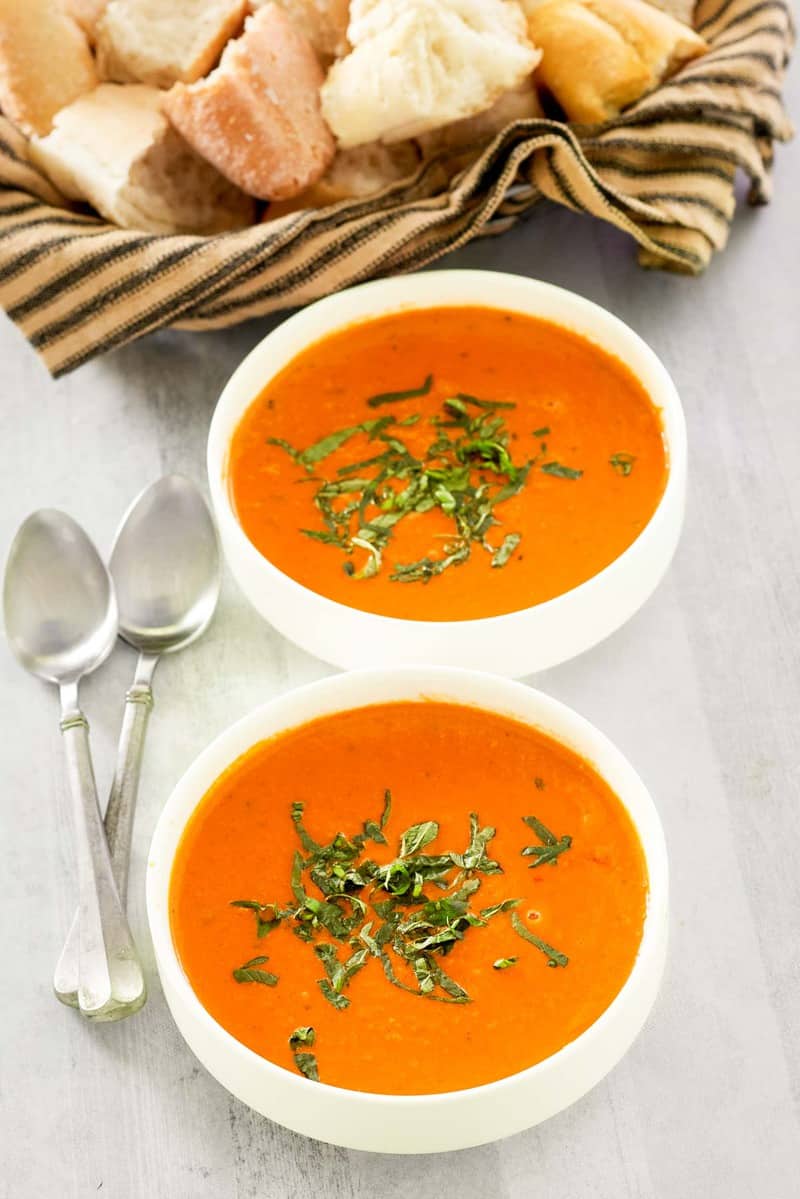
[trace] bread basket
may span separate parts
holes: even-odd
[[[479,152],[472,163],[452,179],[441,158],[429,161],[411,178],[365,200],[347,200],[323,209],[299,211],[237,232],[208,237],[155,235],[123,230],[67,205],[28,160],[25,138],[0,117],[0,302],[56,376],[103,353],[161,327],[204,329],[224,327],[278,309],[297,306],[362,280],[417,269],[477,236],[505,231],[544,198],[607,221],[634,237],[642,265],[698,274],[725,243],[735,207],[734,178],[739,169],[750,178],[750,203],[766,203],[770,194],[770,168],[774,142],[788,139],[792,132],[781,101],[781,84],[794,38],[787,0],[700,0],[694,21],[712,49],[609,124],[582,128],[547,119],[516,120]]]

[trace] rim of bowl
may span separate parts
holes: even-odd
[[[664,512],[684,495],[688,454],[685,417],[677,388],[662,361],[648,343],[625,322],[604,307],[572,291],[546,282],[504,272],[464,269],[412,273],[359,284],[309,304],[278,325],[249,351],[225,384],[214,409],[207,439],[207,472],[212,503],[218,522],[237,543],[237,550],[268,578],[279,576],[281,583],[318,603],[324,611],[346,611],[390,636],[392,629],[433,626],[444,633],[457,628],[468,632],[518,620],[524,614],[558,609],[568,598],[602,589],[610,577],[659,534]],[[238,519],[229,486],[228,463],[232,434],[222,435],[220,426],[234,410],[234,431],[260,392],[243,388],[241,378],[269,344],[278,347],[306,324],[312,324],[320,314],[334,313],[355,294],[375,294],[386,293],[388,300],[368,315],[331,321],[327,328],[311,336],[274,371],[265,370],[261,389],[306,349],[336,332],[398,311],[448,307],[486,307],[533,316],[567,328],[622,361],[644,388],[659,413],[668,415],[672,430],[662,421],[662,434],[667,450],[667,481],[661,496],[647,523],[625,550],[590,578],[548,600],[500,614],[461,620],[434,621],[388,616],[347,605],[309,587],[287,574],[253,544]],[[643,356],[656,388],[645,382],[626,356],[610,348],[606,341],[547,314],[547,300],[561,300],[616,332]],[[479,299],[416,299],[417,290],[435,289],[436,282],[450,283],[453,279],[492,284],[544,298],[546,303],[534,311],[499,296],[494,303],[488,295]]]
[[[148,853],[146,888],[146,910],[159,975],[167,970],[170,983],[193,1010],[193,1015],[229,1054],[287,1087],[306,1087],[309,1081],[257,1053],[235,1037],[203,1006],[182,966],[173,941],[169,917],[169,892],[175,856],[186,826],[212,785],[224,771],[261,741],[319,718],[319,714],[287,722],[266,737],[255,735],[245,748],[226,754],[226,762],[198,787],[194,777],[209,773],[207,764],[229,742],[236,742],[249,724],[257,725],[292,700],[380,680],[418,676],[431,680],[419,686],[419,702],[432,698],[481,708],[530,725],[584,757],[605,782],[607,777],[586,753],[586,743],[594,741],[627,777],[625,790],[638,790],[644,813],[635,818],[622,794],[611,788],[631,819],[642,849],[648,874],[648,893],[642,936],[632,968],[610,1003],[584,1031],[543,1060],[493,1081],[455,1090],[407,1095],[356,1090],[321,1082],[315,1084],[331,1096],[393,1108],[408,1108],[422,1104],[443,1105],[476,1095],[488,1098],[525,1076],[544,1075],[566,1063],[589,1042],[598,1040],[647,970],[647,959],[659,952],[659,921],[668,917],[668,857],[662,822],[648,788],[620,749],[599,729],[567,704],[523,683],[487,672],[455,667],[409,665],[342,672],[282,693],[234,722],[205,747],[176,784],[157,821]],[[528,720],[495,704],[447,695],[448,682],[479,688],[488,684],[544,709],[570,726],[574,739],[557,736],[532,715]],[[197,794],[189,813],[181,821],[177,842],[166,866],[158,864],[160,842],[169,836],[170,809],[178,804],[189,787]],[[335,707],[328,715],[371,705],[371,700],[362,699]],[[161,885],[153,868],[167,872],[164,906],[156,889]],[[652,828],[643,835],[644,816],[649,818]]]

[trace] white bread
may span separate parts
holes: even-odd
[[[544,114],[532,76],[519,86],[506,92],[489,108],[478,114],[422,135],[418,140],[421,150],[426,158],[439,153],[464,150],[471,147],[479,147],[486,144],[510,124],[518,119],[543,118]]]
[[[5,115],[27,134],[47,134],[56,112],[96,86],[97,76],[86,36],[68,14],[53,0],[0,0],[0,107]]]
[[[65,10],[80,26],[84,31],[90,42],[95,44],[97,25],[107,6],[109,0],[62,0]]]
[[[247,8],[246,0],[180,0],[176,4],[164,0],[111,0],[97,27],[98,68],[103,79],[120,82],[138,81],[166,89],[177,81],[191,82],[202,77],[216,64],[227,41],[241,30]]]
[[[276,0],[286,13],[309,40],[322,61],[326,63],[343,56],[348,50],[347,31],[350,4],[349,0]],[[253,12],[269,0],[250,0],[250,7]]]
[[[168,123],[160,110],[161,92],[146,86],[103,84],[58,113],[52,131],[47,137],[31,139],[30,156],[67,198],[89,202],[103,217],[120,226],[158,233],[212,233],[248,225],[254,219],[254,204],[192,151]]]
[[[275,3],[268,4],[246,20],[244,35],[227,46],[218,69],[205,79],[193,85],[176,84],[163,99],[164,112],[189,143],[241,189],[262,199],[279,200],[297,195],[321,178],[334,158],[335,144],[320,112],[319,91],[324,75],[309,41]]]
[[[686,26],[641,0],[523,0],[531,36],[541,48],[544,56],[536,74],[537,81],[555,97],[569,121],[592,124],[611,120],[689,60],[707,51],[706,42]]]
[[[691,27],[694,23],[694,14],[697,0],[647,0],[648,3],[679,21]]]
[[[540,57],[528,39],[523,16],[516,0],[352,0],[348,38],[354,50],[332,67],[322,90],[322,112],[343,148],[377,140],[390,142],[410,138],[485,110],[533,71]]]
[[[321,208],[344,200],[366,198],[379,193],[392,184],[412,176],[420,163],[420,152],[414,142],[397,143],[390,146],[377,142],[338,151],[329,169],[319,181],[299,195],[291,199],[270,204],[263,219],[270,220],[287,213],[308,208]]]

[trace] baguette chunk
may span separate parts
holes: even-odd
[[[570,122],[596,124],[615,118],[621,110],[641,98],[691,59],[707,51],[707,43],[692,30],[643,0],[548,0],[544,3],[524,0],[531,35],[544,54],[536,75],[537,81],[555,97]]]
[[[72,18],[53,0],[0,0],[0,107],[5,115],[27,134],[47,134],[56,113],[81,95],[92,90],[97,82],[95,67],[86,36]]]
[[[51,134],[31,140],[30,156],[67,198],[89,202],[104,218],[122,227],[157,233],[187,232],[209,234],[250,225],[255,215],[253,202],[230,184],[212,166],[196,155],[167,121],[160,109],[161,92],[143,85],[124,86],[104,84],[58,113]]]
[[[417,136],[488,109],[504,92],[520,84],[535,69],[540,57],[529,40],[520,6],[508,0],[352,0],[348,38],[354,50],[333,65],[322,90],[323,113],[343,148],[377,140],[391,142]]]
[[[308,38],[321,60],[326,63],[343,56],[348,50],[347,32],[350,5],[349,0],[276,0],[300,30]],[[266,0],[250,0],[250,8],[254,11],[263,6]]]
[[[228,40],[240,31],[247,9],[246,0],[182,0],[178,3],[168,3],[163,0],[111,0],[97,27],[97,49],[99,70],[104,79],[119,82],[139,81],[156,87],[168,88],[177,81],[191,82],[202,77],[216,64]]]
[[[319,88],[323,80],[323,71],[309,42],[277,4],[271,2],[247,19],[243,36],[227,46],[218,69],[203,80],[189,87],[178,83],[164,98],[164,110],[172,123],[195,149],[245,192],[262,199],[279,200],[297,195],[321,178],[334,158],[335,144],[320,112]]]

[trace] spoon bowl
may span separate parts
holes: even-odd
[[[201,635],[215,611],[220,585],[219,549],[215,530],[207,507],[197,487],[180,475],[166,475],[140,494],[126,513],[116,538],[109,563],[116,588],[120,612],[119,629],[121,637],[143,653],[158,654],[180,650]]]
[[[44,509],[30,515],[21,526],[12,545],[7,564],[3,599],[7,638],[16,657],[29,672],[59,685],[72,683],[101,664],[111,651],[117,634],[117,606],[111,579],[91,540],[72,518],[58,510]]]

